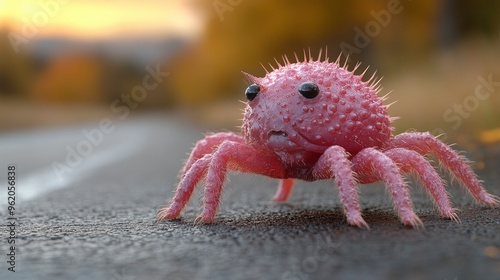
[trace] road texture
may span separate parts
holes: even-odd
[[[193,143],[202,136],[203,129],[190,128],[178,118],[158,115],[113,123],[117,129],[104,136],[104,140],[68,174],[59,185],[55,184],[49,169],[54,161],[63,163],[67,152],[65,146],[75,147],[83,138],[81,131],[98,127],[94,125],[4,135],[0,137],[2,167],[14,162],[18,169],[18,194],[20,198],[16,206],[17,228],[15,272],[8,271],[7,255],[9,251],[8,230],[2,231],[0,279],[101,279],[105,280],[162,279],[433,279],[441,280],[500,279],[500,209],[492,209],[474,204],[469,194],[453,182],[449,188],[455,207],[460,208],[461,224],[441,218],[422,187],[411,182],[412,196],[417,213],[425,223],[425,230],[420,231],[403,226],[396,216],[387,192],[381,184],[361,186],[363,213],[372,230],[359,229],[346,225],[336,189],[330,181],[310,183],[299,182],[288,203],[277,204],[270,201],[278,181],[258,176],[231,173],[224,192],[223,202],[215,222],[209,225],[193,225],[194,218],[200,213],[202,188],[198,190],[180,219],[155,224],[155,214],[173,194],[178,172]],[[499,145],[491,145],[465,155],[480,160],[484,168],[477,170],[490,192],[500,196]],[[3,183],[1,211],[3,223],[7,224],[6,191]],[[35,196],[22,188],[39,188]],[[4,173],[0,180],[6,181]]]

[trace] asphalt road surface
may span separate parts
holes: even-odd
[[[193,143],[202,137],[204,130],[190,127],[178,118],[171,116],[155,115],[104,124],[101,138],[95,130],[100,126],[96,123],[85,126],[13,133],[0,136],[1,180],[0,202],[2,223],[8,226],[15,216],[15,272],[9,271],[10,246],[8,236],[13,233],[9,226],[2,230],[0,279],[101,279],[105,280],[164,279],[434,279],[442,280],[500,279],[500,209],[492,209],[475,204],[468,193],[454,182],[449,188],[454,206],[461,209],[459,223],[441,218],[422,187],[412,183],[411,189],[415,208],[425,225],[425,230],[420,231],[403,226],[397,218],[387,192],[381,184],[361,186],[363,213],[372,230],[359,229],[347,225],[342,213],[336,189],[330,181],[310,183],[299,182],[288,203],[278,204],[270,202],[277,182],[268,178],[243,174],[231,174],[224,193],[223,202],[215,222],[209,225],[193,225],[194,218],[201,212],[200,187],[180,219],[155,224],[155,214],[173,194],[178,172]],[[493,145],[465,153],[472,159],[481,159],[478,172],[490,192],[500,196],[500,145]],[[7,211],[7,169],[10,163],[16,165],[16,205],[13,217]]]

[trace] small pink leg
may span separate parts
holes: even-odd
[[[341,146],[332,146],[325,151],[313,168],[313,175],[315,179],[327,179],[334,178],[338,186],[341,200],[347,220],[348,224],[367,228],[369,227],[362,217],[358,200],[357,183],[354,177],[354,174],[351,168],[351,162],[349,161],[347,152]]]
[[[260,149],[250,145],[231,141],[224,141],[214,153],[207,172],[204,200],[204,207],[202,215],[197,218],[197,220],[206,223],[211,222],[214,218],[220,202],[222,189],[226,174],[228,168],[239,171],[253,173],[281,179],[285,176],[285,171],[280,159],[274,152],[263,149]]]
[[[457,178],[466,186],[475,199],[492,207],[500,205],[500,201],[499,198],[488,193],[486,191],[481,185],[480,181],[472,170],[467,164],[465,159],[448,146],[437,139],[429,133],[421,133],[416,132],[412,133],[404,133],[394,137],[389,143],[386,148],[399,148],[397,147],[413,150],[423,155],[430,153],[434,153],[442,164]]]
[[[402,172],[415,174],[422,182],[434,199],[440,211],[442,216],[458,221],[459,220],[452,206],[442,180],[434,169],[426,159],[421,155],[414,151],[401,148],[396,148],[383,152],[397,164]]]
[[[395,207],[403,224],[411,226],[415,228],[423,227],[423,223],[414,212],[410,197],[409,192],[397,166],[390,158],[381,152],[372,148],[368,148],[361,151],[352,159],[353,169],[357,175],[361,177],[361,181],[371,181],[382,180],[385,182],[391,193]]]
[[[278,189],[276,193],[273,197],[273,201],[278,202],[284,202],[288,200],[290,194],[293,187],[294,181],[294,179],[293,179],[287,178],[289,179],[284,179],[280,180],[280,183]]]
[[[170,219],[177,217],[190,199],[194,189],[198,183],[206,174],[210,162],[212,158],[212,154],[221,143],[225,140],[229,140],[237,142],[245,142],[242,136],[232,133],[217,133],[207,136],[196,143],[181,173],[181,180],[177,188],[176,193],[169,206],[162,209],[157,215],[157,220]]]
[[[233,133],[227,132],[222,132],[206,136],[204,139],[198,141],[192,151],[181,173],[181,179],[186,174],[194,163],[205,155],[208,154],[212,154],[216,149],[223,141],[228,140],[235,142],[244,143],[244,138],[241,136]]]
[[[189,200],[192,194],[194,189],[198,183],[206,173],[209,164],[212,158],[212,154],[207,154],[201,158],[196,161],[185,175],[181,180],[177,188],[176,193],[169,206],[161,210],[157,215],[157,220],[160,221],[166,219],[172,219],[177,217],[185,206]]]

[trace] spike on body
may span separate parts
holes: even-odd
[[[304,49],[304,60],[300,61],[295,53],[296,62],[291,64],[285,55],[282,66],[276,59],[277,67],[270,65],[273,71],[261,78],[244,73],[250,84],[245,93],[248,99],[240,135],[232,133],[218,133],[208,136],[196,144],[181,174],[181,179],[174,197],[169,206],[159,211],[158,220],[176,218],[185,206],[197,184],[205,178],[205,191],[203,212],[196,221],[210,222],[214,219],[220,200],[224,180],[228,169],[263,175],[281,180],[274,201],[285,201],[289,196],[295,179],[310,181],[332,179],[337,183],[348,224],[363,227],[368,227],[361,214],[356,184],[362,184],[383,181],[389,190],[400,219],[406,226],[421,227],[423,223],[414,212],[408,190],[401,174],[414,173],[419,177],[435,202],[443,216],[454,220],[458,220],[440,177],[424,156],[430,153],[435,154],[441,164],[459,179],[477,201],[492,206],[499,206],[499,199],[487,193],[476,176],[463,158],[449,147],[428,133],[405,133],[394,136],[391,121],[395,119],[388,115],[387,106],[382,103],[386,97],[378,97],[380,79],[374,83],[375,75],[363,82],[365,71],[360,75],[353,74],[359,64],[351,72],[346,68],[347,59],[341,67],[340,54],[335,63],[329,63],[325,50],[325,59],[321,61],[321,51],[316,61]]]

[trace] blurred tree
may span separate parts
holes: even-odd
[[[26,94],[28,82],[31,80],[33,71],[30,57],[23,53],[18,53],[16,54],[8,39],[9,29],[5,28],[0,28],[0,95],[19,96],[25,96]]]
[[[478,0],[474,1],[456,1],[456,12],[457,10],[456,20],[458,24],[458,28],[460,33],[468,35],[476,35],[480,34],[490,37],[499,38],[498,29],[500,25],[500,19],[499,15],[500,9],[500,1],[482,0]]]
[[[58,57],[51,61],[42,69],[40,74],[36,76],[32,89],[32,95],[33,99],[44,102],[89,104],[102,103],[109,105],[118,99],[130,98],[133,89],[138,86],[142,86],[144,77],[150,74],[143,68],[126,61],[111,60],[105,57],[93,54],[79,53],[69,53]],[[156,107],[161,108],[169,107],[169,99],[163,86],[158,85],[151,89],[147,90],[147,96],[144,100],[140,100],[140,104],[139,109]]]
[[[112,104],[117,99],[122,100],[128,96],[131,96],[135,87],[139,86],[143,86],[144,78],[151,75],[148,71],[148,69],[154,69],[155,67],[149,66],[145,67],[134,64],[129,61],[107,60],[100,60],[103,64],[104,68],[102,89],[104,101],[108,104]],[[145,90],[147,93],[146,98],[142,99],[138,102],[138,109],[144,109],[159,108],[164,109],[172,106],[172,104],[170,95],[166,94],[165,86],[159,85],[168,81],[167,79],[161,81],[157,84],[153,83],[153,87]]]
[[[66,103],[95,103],[103,100],[102,86],[103,80],[103,65],[98,58],[82,53],[73,53],[62,55],[53,60],[49,64],[34,80],[32,94],[35,100],[47,102]]]

